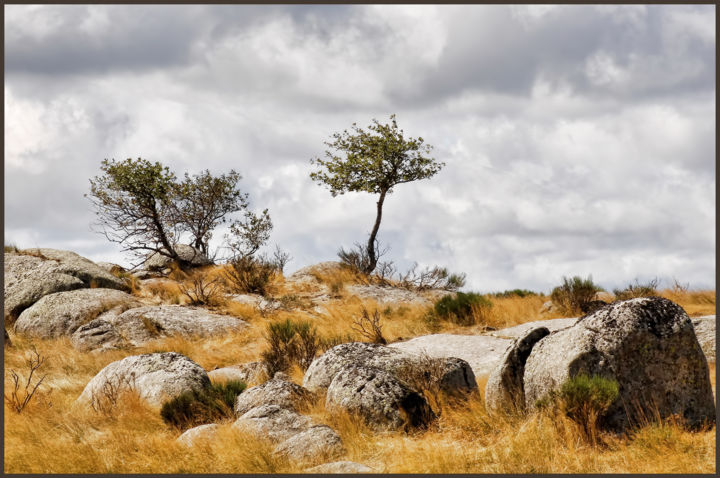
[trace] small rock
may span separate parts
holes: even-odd
[[[234,422],[233,427],[249,432],[261,438],[267,438],[274,442],[278,442],[283,441],[297,434],[305,431],[313,425],[312,421],[308,417],[301,415],[294,411],[283,408],[277,405],[263,405],[251,409],[241,416]]]
[[[317,425],[312,427],[289,438],[281,443],[275,448],[275,452],[288,457],[294,461],[305,463],[320,459],[333,459],[337,458],[346,452],[340,437],[336,432],[326,425]]]
[[[325,474],[339,474],[362,473],[369,473],[373,472],[373,469],[363,464],[350,461],[338,461],[334,462],[319,465],[306,469],[305,471],[310,473]]]
[[[186,430],[183,434],[178,437],[177,441],[182,444],[188,447],[192,446],[197,442],[214,438],[216,436],[219,425],[213,423],[211,424],[205,424]]]
[[[226,382],[230,380],[235,380],[244,382],[247,384],[254,384],[262,381],[267,375],[267,368],[264,362],[251,362],[244,364],[235,365],[216,369],[208,372],[211,381],[216,382]]]
[[[194,266],[200,266],[212,264],[212,261],[201,251],[191,246],[182,244],[178,244],[174,246],[175,251],[181,259],[188,262]],[[165,269],[173,261],[168,257],[156,252],[150,255],[143,264],[144,269],[152,271]]]
[[[251,409],[263,405],[276,405],[291,410],[300,411],[308,407],[313,397],[311,393],[302,387],[283,378],[278,374],[272,379],[262,384],[249,388],[237,397],[235,405],[235,414],[242,415]]]

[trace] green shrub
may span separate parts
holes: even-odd
[[[635,278],[635,284],[630,284],[624,289],[614,289],[613,292],[617,300],[626,300],[639,297],[646,297],[657,296],[658,279],[656,278],[643,285]]]
[[[293,364],[297,364],[303,371],[307,369],[320,348],[321,342],[315,327],[309,321],[294,321],[287,319],[268,324],[265,336],[268,343],[268,349],[262,353],[262,360],[266,363],[270,378],[278,371],[287,371]]]
[[[225,418],[230,418],[234,416],[233,408],[237,396],[245,390],[246,386],[244,382],[231,380],[220,384],[213,384],[199,391],[193,390],[185,392],[163,404],[160,412],[164,422],[181,430],[185,430],[203,424],[212,423]]]
[[[491,301],[481,294],[470,292],[469,293],[457,292],[455,296],[449,295],[445,296],[436,302],[433,310],[437,317],[446,319],[461,325],[471,325],[483,322],[492,305]]]
[[[605,290],[603,288],[593,283],[591,274],[587,279],[583,279],[579,276],[575,276],[570,279],[563,277],[563,285],[554,288],[551,294],[551,301],[558,307],[561,312],[572,315],[587,312],[590,308],[591,302],[593,302],[597,292]]]
[[[540,295],[533,291],[522,289],[514,289],[512,290],[508,290],[500,292],[497,292],[490,294],[494,297],[502,298],[515,297],[519,297],[521,298],[529,296],[535,296]]]
[[[268,294],[271,281],[278,272],[278,265],[262,257],[258,258],[250,256],[241,256],[229,262],[229,267],[225,269],[225,277],[234,289],[240,293],[257,293],[264,296]]]

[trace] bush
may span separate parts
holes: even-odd
[[[617,300],[626,300],[639,297],[646,297],[657,296],[658,279],[656,278],[645,284],[640,284],[636,278],[635,280],[635,284],[630,284],[624,289],[614,289],[613,292]]]
[[[225,269],[225,276],[238,293],[257,293],[264,296],[269,293],[269,287],[272,280],[278,272],[278,266],[273,262],[268,260],[263,257],[257,258],[251,256],[247,257],[239,257],[234,259],[227,264],[230,266]]]
[[[180,290],[189,300],[191,305],[200,305],[213,306],[222,303],[222,293],[223,284],[220,278],[212,278],[200,272],[194,272],[188,281],[177,282]]]
[[[410,289],[420,290],[435,289],[439,289],[455,291],[465,285],[465,274],[450,274],[446,268],[437,267],[427,268],[418,272],[416,270],[418,264],[414,264],[408,272],[399,278],[400,286]]]
[[[502,292],[497,292],[490,294],[494,297],[501,298],[518,297],[522,298],[530,296],[538,296],[539,294],[533,291],[522,289],[515,289],[511,290],[507,290]]]
[[[571,280],[563,276],[563,285],[554,288],[551,294],[551,301],[564,313],[569,314],[586,313],[590,308],[591,304],[594,300],[596,293],[605,290],[593,283],[591,274],[586,280],[578,276],[574,276]]]
[[[446,319],[461,325],[472,325],[484,321],[490,308],[492,307],[492,302],[483,295],[471,292],[469,293],[458,292],[455,296],[449,295],[442,298],[435,303],[433,310],[437,317]]]
[[[269,347],[262,355],[262,359],[265,363],[270,377],[279,371],[286,371],[295,363],[303,370],[307,369],[320,348],[320,339],[315,328],[309,321],[294,321],[287,319],[285,320],[268,324],[266,336]]]
[[[213,384],[199,391],[193,390],[185,392],[163,404],[160,412],[164,422],[179,429],[184,430],[207,423],[212,423],[225,418],[230,418],[234,416],[234,405],[237,396],[245,390],[246,386],[244,382],[231,380],[221,384]]]

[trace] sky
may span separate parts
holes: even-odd
[[[255,5],[5,5],[5,119],[4,184],[5,242],[22,247],[49,247],[72,250],[91,259],[127,265],[130,258],[90,227],[95,218],[85,194],[103,159],[143,158],[168,165],[178,176],[207,169],[216,174],[237,170],[255,212],[268,207],[274,226],[268,248],[278,245],[292,256],[285,273],[322,261],[336,260],[337,249],[366,241],[375,217],[375,195],[354,192],[335,197],[309,177],[312,158],[322,157],[332,134],[353,125],[368,126],[374,118],[386,123],[392,113],[407,136],[424,138],[444,168],[430,179],[399,185],[385,201],[379,239],[391,248],[385,257],[400,268],[438,266],[468,275],[465,289],[486,292],[518,288],[548,292],[566,276],[587,276],[608,289],[658,277],[667,286],[674,278],[694,288],[715,288],[715,7],[711,5],[596,6],[426,5],[259,6]],[[214,245],[218,246],[224,230],[216,231]]]

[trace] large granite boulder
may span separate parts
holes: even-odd
[[[535,344],[525,364],[524,375],[525,406],[530,409],[553,391],[557,391],[567,380],[580,374],[595,375],[616,380],[619,385],[619,396],[601,419],[601,424],[610,429],[621,431],[641,420],[642,415],[647,418],[675,415],[681,417],[692,427],[715,421],[715,407],[707,362],[696,337],[692,322],[680,306],[664,298],[648,297],[615,302],[581,318],[571,327],[549,334]]]
[[[72,337],[73,345],[82,350],[106,349],[139,346],[152,340],[172,336],[197,337],[207,337],[245,328],[249,325],[243,320],[229,316],[214,314],[202,308],[176,305],[136,307],[116,315],[103,317],[78,329]]]
[[[212,261],[201,251],[189,245],[179,244],[174,247],[176,252],[181,259],[188,262],[191,266],[202,266],[212,264]],[[149,256],[143,264],[144,269],[152,271],[161,270],[167,268],[172,261],[169,257],[156,252]]]
[[[524,385],[523,380],[525,363],[533,347],[537,342],[550,333],[546,327],[539,327],[526,332],[524,336],[517,338],[508,348],[503,357],[488,378],[485,391],[485,406],[489,412],[501,411],[512,412],[524,411],[525,406]]]
[[[345,368],[352,365],[358,365],[377,368],[389,373],[402,380],[407,380],[411,376],[427,372],[429,376],[433,376],[440,388],[448,392],[469,392],[477,389],[475,377],[468,363],[463,360],[455,358],[444,358],[435,361],[421,354],[410,353],[383,345],[356,342],[342,344],[335,346],[313,361],[306,372],[303,381],[303,386],[309,390],[314,392],[326,389],[338,373]],[[439,373],[435,371],[439,368]]]
[[[161,406],[164,401],[171,399],[189,390],[199,390],[210,385],[210,381],[204,369],[192,360],[180,354],[173,352],[164,352],[131,356],[112,363],[103,368],[87,385],[78,399],[79,402],[90,404],[104,399],[108,390],[114,390],[118,393],[124,390],[134,390],[142,398],[154,406]]]
[[[91,289],[80,289],[46,295],[21,313],[14,325],[15,332],[42,338],[53,338],[72,335],[78,328],[87,323],[98,318],[105,319],[116,315],[126,310],[143,305],[136,298],[124,292],[113,289],[93,288]]]
[[[434,419],[435,415],[422,393],[411,388],[391,374],[377,367],[354,365],[349,365],[340,370],[334,377],[327,390],[325,407],[329,410],[338,409],[360,417],[371,427],[375,429],[406,430],[425,427]]]
[[[299,414],[293,410],[290,410],[277,405],[264,405],[250,409],[242,415],[234,422],[233,427],[252,434],[260,438],[265,438],[275,442],[280,442],[286,440],[299,433],[306,431],[314,424],[310,418]]]
[[[309,391],[277,374],[274,378],[260,385],[255,386],[248,389],[237,397],[235,405],[235,412],[239,417],[253,408],[264,405],[276,405],[286,409],[297,411],[301,411],[307,408],[311,403],[313,396]]]
[[[91,261],[73,252],[44,248],[15,253],[4,253],[4,317],[6,321],[14,321],[20,313],[46,295],[59,292],[91,287],[107,288],[128,291],[129,287],[120,279],[114,276]]]

